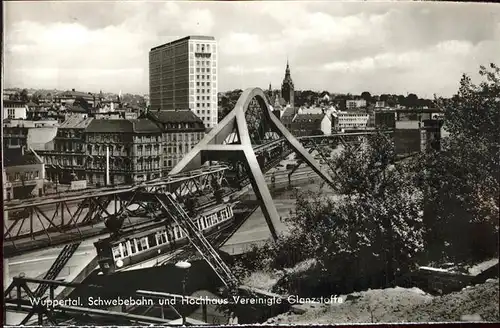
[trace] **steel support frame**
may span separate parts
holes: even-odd
[[[77,196],[68,197],[61,199],[47,199],[20,205],[7,205],[4,210],[9,215],[16,211],[27,210],[30,214],[26,217],[17,219],[12,217],[8,220],[4,220],[4,243],[15,245],[16,240],[28,238],[35,240],[41,238],[51,240],[51,233],[69,233],[81,235],[80,228],[100,222],[107,218],[120,213],[128,205],[132,203],[136,197],[136,193],[144,190],[148,192],[155,191],[167,191],[177,196],[198,196],[204,192],[213,193],[212,180],[216,181],[218,185],[223,186],[227,185],[224,173],[226,167],[211,168],[198,170],[160,181],[154,181],[133,187],[112,191],[88,193]],[[115,210],[120,207],[120,211],[108,211],[108,206],[113,203],[116,205]]]
[[[333,186],[333,181],[330,176],[322,171],[319,165],[297,140],[282,124],[272,112],[262,89],[258,88],[248,88],[243,92],[233,110],[172,169],[171,174],[178,174],[201,166],[208,160],[224,160],[230,158],[243,159],[254,191],[261,204],[262,211],[274,240],[278,238],[276,227],[279,223],[279,215],[274,204],[250,138],[245,115],[251,101],[255,98],[264,114],[267,125],[285,140],[272,141],[269,143],[280,143],[284,142],[304,160],[321,177]],[[229,136],[236,131],[238,136],[239,144],[224,144]],[[266,144],[255,147],[260,148],[270,147]]]

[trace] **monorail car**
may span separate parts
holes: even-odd
[[[188,243],[186,235],[182,228],[174,223],[151,230],[145,231],[132,236],[122,237],[111,237],[100,240],[94,243],[97,252],[99,265],[103,273],[107,274],[123,270],[155,258],[160,254],[166,253]],[[199,215],[193,219],[196,226],[206,235],[216,231],[225,229],[232,224],[234,216],[232,204],[223,204],[213,208]]]

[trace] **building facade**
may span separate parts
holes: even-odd
[[[162,159],[161,142],[162,134],[157,125],[148,119],[124,120],[94,119],[87,127],[85,131],[86,151],[87,158],[85,162],[85,168],[88,183],[98,186],[102,186],[108,183],[112,185],[127,184],[148,180],[160,177]],[[107,168],[109,168],[109,181],[108,179]]]
[[[203,122],[206,128],[211,128],[217,124],[218,120],[217,95],[217,43],[214,37],[206,36],[188,36],[183,38],[151,49],[149,55],[149,78],[151,111],[162,110],[189,109],[195,113]]]
[[[47,180],[63,184],[69,184],[75,180],[86,180],[85,163],[86,157],[85,130],[94,118],[83,118],[79,116],[72,116],[65,120],[58,128],[56,136],[54,139],[54,145],[53,149],[41,151],[39,153],[46,165],[46,174]]]
[[[368,124],[369,118],[369,114],[356,111],[340,111],[333,114],[335,117],[335,123],[334,130],[341,131],[362,129],[366,129]]]
[[[5,150],[3,155],[5,164],[5,176],[6,180],[3,183],[7,185],[5,198],[8,200],[15,199],[24,199],[32,197],[42,196],[44,192],[45,170],[43,160],[32,150],[28,150],[24,147],[20,147],[22,148]]]
[[[145,116],[157,125],[162,132],[162,149],[163,153],[162,174],[165,177],[171,169],[205,136],[205,127],[202,120],[189,110],[178,110],[174,111],[150,111]]]
[[[332,130],[332,126],[330,117],[327,114],[323,113],[321,114],[299,114],[295,115],[291,125],[292,126],[291,133],[295,136],[324,135],[330,135]]]
[[[6,119],[27,119],[28,111],[28,107],[26,103],[22,101],[14,100],[3,100],[3,118]]]
[[[398,109],[396,112],[396,118],[394,135],[395,145],[395,150],[396,154],[403,155],[430,149],[440,149],[442,121],[441,113],[435,109]]]
[[[87,93],[74,90],[76,89],[71,89],[73,90],[70,90],[58,93],[54,98],[55,102],[64,106],[73,104],[77,99],[82,99],[91,105],[94,106],[98,103],[98,98],[93,94],[89,92]]]
[[[39,150],[33,143],[40,142],[51,136],[54,137],[57,131],[58,123],[56,120],[43,120],[35,121],[23,120],[4,120],[3,125],[3,141],[4,149],[8,149],[25,147],[29,147],[35,150]]]
[[[364,108],[368,105],[367,104],[366,100],[362,99],[357,99],[359,100],[346,100],[346,109],[353,109],[360,108]]]
[[[396,113],[393,111],[379,110],[375,110],[373,114],[374,116],[374,125],[376,128],[385,129],[395,129],[396,125]]]

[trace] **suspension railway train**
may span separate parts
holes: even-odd
[[[166,254],[188,243],[186,235],[182,228],[177,225],[177,222],[151,230],[142,232],[133,236],[121,237],[112,236],[98,241],[94,243],[97,253],[99,266],[103,274],[109,274],[115,272],[124,271],[145,262],[153,260],[162,254]],[[215,232],[224,230],[233,224],[234,214],[232,204],[222,204],[208,210],[192,219],[195,225],[202,231],[205,236]]]

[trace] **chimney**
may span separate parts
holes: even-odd
[[[75,92],[75,89],[73,87],[72,91]]]

